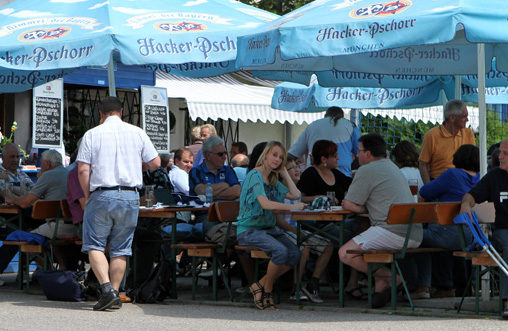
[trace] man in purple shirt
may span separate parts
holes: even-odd
[[[81,224],[83,220],[84,209],[86,200],[85,199],[85,195],[79,183],[78,170],[77,166],[69,172],[67,179],[67,184],[66,199],[68,203],[70,211],[72,215],[72,220],[73,224]],[[81,231],[79,231],[80,237],[81,239]]]

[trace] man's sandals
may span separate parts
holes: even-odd
[[[258,282],[256,282],[257,289],[253,289],[252,286],[248,288],[253,296],[254,302],[256,307],[261,310],[265,309],[265,305],[263,302],[264,297],[265,299],[265,294],[263,286]],[[260,298],[258,299],[256,299],[256,295],[259,295],[257,294],[261,294]]]

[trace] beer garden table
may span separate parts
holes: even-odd
[[[207,211],[209,207],[196,207],[186,206],[182,205],[181,207],[155,207],[147,208],[143,206],[139,208],[139,213],[138,218],[150,218],[169,219],[172,231],[171,232],[171,243],[176,243],[177,237],[177,221],[176,214],[177,212],[194,211]],[[176,249],[171,248],[171,259],[173,263],[171,263],[171,299],[177,299],[176,280]],[[136,278],[136,274],[134,271],[134,278]]]
[[[338,239],[339,245],[340,248],[344,243],[344,220],[347,215],[354,214],[350,211],[344,210],[340,207],[332,207],[332,210],[293,210],[289,211],[281,210],[275,210],[275,214],[282,214],[291,215],[292,219],[297,222],[297,245],[300,246],[304,241],[313,236],[320,235],[325,238],[336,240]],[[311,224],[306,224],[311,230],[310,234],[302,238],[301,233],[301,228],[302,222],[310,220],[324,222],[330,222],[330,224],[325,226],[326,227],[319,228]],[[339,306],[344,308],[344,278],[343,265],[342,261],[339,261]],[[326,230],[330,227],[332,223],[337,223],[340,229],[339,238],[337,238],[327,233]],[[298,294],[300,289],[299,274],[299,269],[297,266],[297,292]],[[297,304],[299,304],[299,297],[297,294]]]

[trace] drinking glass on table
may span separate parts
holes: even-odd
[[[333,206],[337,205],[335,203],[335,192],[333,191],[328,191],[327,193],[327,197],[330,201],[330,205]]]
[[[416,179],[408,179],[408,183],[412,194],[415,199],[415,202],[418,202],[418,180]]]
[[[4,202],[9,198],[10,199],[16,198],[13,192],[13,188],[12,183],[11,183],[7,181],[5,183],[5,189],[1,191],[0,190],[0,195]]]
[[[153,207],[154,203],[154,186],[152,185],[147,185],[145,189],[145,205],[148,209],[149,208]]]

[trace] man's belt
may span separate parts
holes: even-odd
[[[93,191],[100,191],[113,190],[117,190],[134,191],[138,191],[137,187],[119,186],[114,186],[112,187],[101,187],[95,188],[97,189]]]

